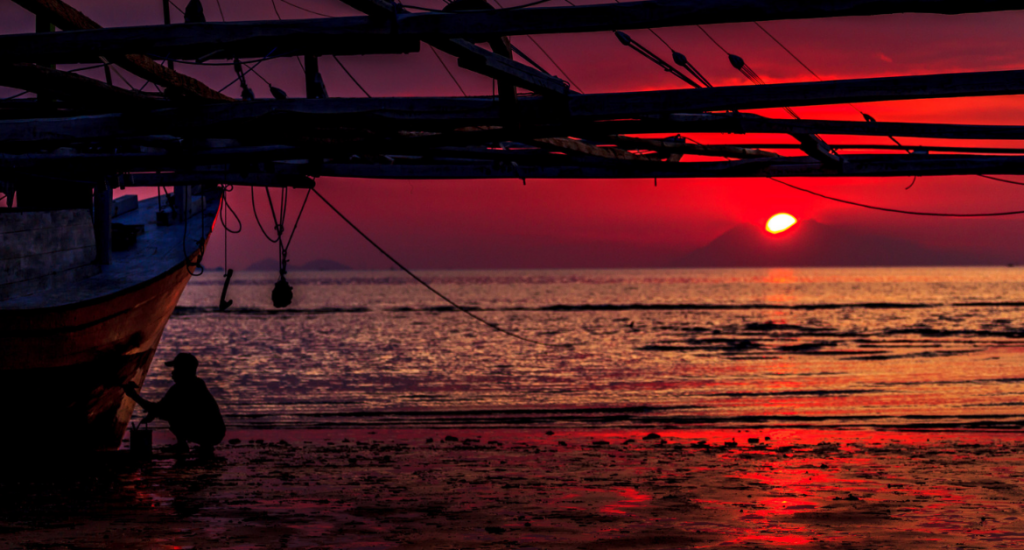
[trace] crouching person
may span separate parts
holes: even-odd
[[[151,402],[141,397],[137,392],[138,386],[133,381],[122,385],[126,395],[140,405],[147,413],[144,423],[156,418],[167,421],[170,429],[177,439],[175,450],[181,452],[188,452],[188,442],[197,443],[203,451],[209,451],[223,440],[225,433],[225,426],[218,405],[202,380],[196,376],[198,361],[194,355],[180,352],[174,359],[165,364],[173,367],[172,378],[175,383],[159,402]]]

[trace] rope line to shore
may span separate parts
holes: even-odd
[[[349,219],[315,188],[311,190],[333,211],[365,240],[395,265],[427,289],[464,314],[498,332],[527,343],[549,347],[573,347],[573,344],[561,344],[538,341],[503,328],[498,325],[479,316],[457,303],[440,292],[401,263],[381,247]]]

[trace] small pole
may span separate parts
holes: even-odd
[[[180,185],[178,186],[174,186],[174,209],[177,213],[177,217],[176,221],[181,222],[185,221],[189,215],[189,209],[191,201],[191,186],[187,185]]]
[[[164,25],[170,25],[170,9],[169,0],[162,0],[163,14]],[[168,60],[168,68],[173,69],[174,67],[174,63],[172,60]]]
[[[318,61],[318,56],[311,54],[305,54],[305,75],[306,97],[309,98],[314,98],[318,97],[320,92],[319,87],[316,82],[316,77],[319,72]]]
[[[111,265],[111,244],[112,240],[111,231],[112,189],[105,178],[96,183],[94,191],[94,225],[96,237],[96,248],[97,252],[96,263],[100,265]]]

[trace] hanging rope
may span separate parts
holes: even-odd
[[[996,217],[1008,216],[1024,214],[1024,210],[1016,211],[993,212],[979,213],[949,213],[917,211],[912,211],[883,207],[856,202],[826,195],[804,188],[788,183],[773,177],[766,177],[770,180],[795,190],[822,198],[828,200],[840,203],[878,211],[910,215],[934,217],[967,218]]]
[[[703,85],[688,77],[664,60],[642,45],[633,40],[629,35],[621,31],[615,31],[615,34],[620,43],[634,50],[666,71],[680,79],[695,88],[701,88]],[[682,58],[686,64],[685,57]]]
[[[753,69],[746,64],[743,58],[728,51],[716,40],[712,36],[702,25],[696,26],[728,57],[730,64],[754,84],[761,85],[766,83]],[[784,110],[795,119],[799,120],[800,118],[790,107],[783,107]]]
[[[201,204],[201,222],[199,239],[196,240],[198,254],[195,261],[191,261],[187,245],[189,215],[190,206],[187,200],[184,205],[184,211],[180,213],[184,222],[184,227],[182,241],[182,247],[185,258],[186,269],[191,276],[200,276],[206,271],[202,264],[205,253],[206,244],[205,217],[205,204]]]
[[[365,240],[395,265],[431,292],[439,297],[457,310],[498,332],[527,343],[550,347],[572,347],[572,344],[555,344],[543,342],[519,335],[484,319],[455,302],[437,290],[406,267],[392,256],[360,229],[318,191],[314,187],[313,191],[324,203]]]
[[[242,226],[240,218],[230,205],[227,198],[227,193],[233,190],[233,186],[227,185],[221,185],[221,199],[220,218],[221,224],[224,231],[224,261],[223,265],[224,273],[224,283],[220,297],[218,308],[221,312],[225,311],[233,304],[233,300],[227,300],[226,298],[229,286],[233,273],[233,269],[228,268],[228,233],[237,234],[241,232]],[[234,216],[238,226],[237,230],[233,230],[228,227],[227,216],[228,211]]]
[[[307,191],[290,233],[286,239],[287,224],[286,219],[289,194],[287,188],[282,188],[276,209],[269,189],[264,187],[273,221],[272,237],[263,226],[255,202],[255,191],[250,187],[250,192],[254,216],[260,231],[269,242],[278,244],[279,279],[275,285],[271,295],[274,306],[278,308],[284,308],[291,304],[293,297],[293,290],[286,280],[288,257],[288,251],[309,198],[310,191]]]

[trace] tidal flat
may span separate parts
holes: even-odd
[[[124,450],[87,461],[8,467],[0,482],[0,548],[796,548],[1016,548],[1024,544],[1024,435],[1017,432],[907,431],[836,429],[758,429],[672,430],[531,428],[459,429],[370,428],[306,430],[239,430],[210,457],[171,454],[171,435],[158,430],[153,459],[137,460]]]

